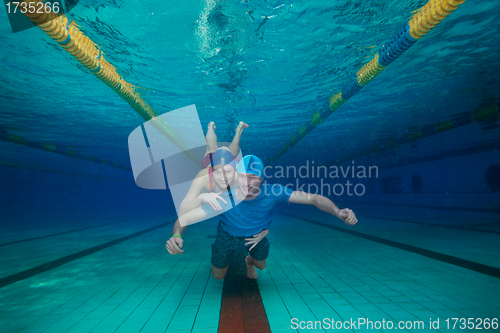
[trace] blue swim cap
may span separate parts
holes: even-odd
[[[264,164],[261,159],[257,157],[254,155],[248,155],[244,157],[243,157],[241,161],[238,163],[237,170],[238,173],[248,173],[256,175],[262,178],[264,178]]]
[[[212,158],[213,166],[220,165],[231,165],[234,169],[236,166],[236,162],[232,153],[228,150],[222,148],[218,148],[212,155]]]

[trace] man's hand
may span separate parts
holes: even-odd
[[[176,237],[172,237],[167,241],[166,245],[166,249],[170,252],[169,253],[173,255],[178,254],[180,254],[184,252],[185,251],[181,249],[183,245],[183,240],[181,237],[175,236]]]
[[[202,202],[204,202],[210,204],[214,210],[222,210],[222,208],[217,200],[217,199],[220,200],[226,204],[228,203],[219,195],[222,194],[222,190],[221,192],[215,193],[203,193],[198,196],[198,199]]]
[[[266,237],[269,232],[269,229],[264,229],[259,233],[253,236],[253,238],[247,238],[244,240],[248,241],[248,242],[244,244],[247,245],[254,244],[250,247],[249,251],[253,249],[264,237]]]
[[[355,225],[358,221],[353,211],[347,208],[345,208],[339,211],[337,216],[341,219],[345,221],[346,224],[351,225]]]

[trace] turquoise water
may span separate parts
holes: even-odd
[[[473,111],[500,103],[500,3],[496,0],[468,0],[275,162],[268,182],[295,183],[296,177],[275,177],[277,168],[308,166],[377,167],[378,175],[370,178],[346,177],[355,185],[363,186],[363,195],[327,194],[340,208],[349,207],[357,213],[360,223],[351,228],[310,206],[279,206],[269,239],[273,245],[267,270],[259,278],[260,291],[272,332],[285,330],[287,318],[301,312],[320,320],[330,309],[343,318],[368,313],[406,319],[453,316],[486,318],[498,313],[498,295],[500,202],[499,167],[500,134],[497,115],[353,159],[356,155],[434,124],[455,120]],[[195,241],[186,245],[191,255],[171,257],[163,248],[173,221],[177,217],[169,191],[143,190],[135,184],[132,172],[5,141],[9,133],[40,144],[46,143],[130,167],[127,136],[145,121],[124,101],[37,27],[13,33],[5,11],[0,10],[0,182],[0,282],[11,281],[0,288],[0,324],[10,332],[108,332],[112,331],[137,332],[125,300],[140,304],[156,293],[127,297],[144,270],[154,277],[164,295],[173,274],[178,288],[199,296],[219,299],[223,285],[209,276],[210,250],[217,220],[192,228],[188,237]],[[315,113],[327,108],[328,98],[339,91],[427,1],[190,1],[80,1],[68,14],[104,53],[105,57],[159,115],[195,103],[203,130],[214,120],[219,141],[230,142],[240,120],[251,126],[242,133],[242,154],[254,154],[268,162]],[[191,319],[153,313],[153,300],[135,316],[152,319],[142,327],[144,332],[185,329],[168,323],[190,321],[187,331],[198,331]],[[105,244],[110,246],[46,271],[37,271],[39,266]],[[219,302],[209,315],[201,309],[184,312],[217,318],[199,331],[217,331]],[[375,246],[366,238],[315,225],[311,220],[378,238]],[[446,259],[425,257],[425,250],[460,259],[461,266]],[[114,273],[130,282],[125,289],[113,289]],[[201,280],[207,291],[192,290],[183,282]],[[302,291],[309,282],[315,290],[315,297],[302,297]],[[311,177],[296,185],[321,185],[322,179]],[[97,291],[82,306],[79,302],[90,289]],[[402,245],[387,245],[384,240],[419,248],[412,253]],[[183,309],[175,292],[166,299]],[[81,322],[81,314],[90,309],[100,309]],[[340,183],[346,191],[345,179],[327,179],[328,184]],[[107,320],[113,304],[124,306]],[[107,243],[131,235],[136,235],[114,246]],[[33,269],[38,273],[28,277],[15,275]],[[342,301],[331,301],[332,293],[342,294]],[[110,304],[98,302],[116,293]],[[315,247],[325,251],[318,261]],[[335,278],[331,266],[343,271]],[[461,260],[487,266],[480,269]],[[399,292],[395,300],[387,290]],[[136,233],[158,227],[141,236]],[[357,263],[354,269],[344,263]]]
[[[255,125],[244,137],[242,146],[260,156],[269,157],[285,143],[297,128],[325,105],[327,98],[337,92],[348,80],[411,16],[426,1],[369,2],[337,1],[332,4],[319,1],[284,2],[240,1],[186,2],[152,1],[98,2],[81,1],[70,15],[105,53],[106,57],[126,80],[140,87],[139,91],[152,108],[161,113],[194,103],[198,108],[202,125],[215,120],[221,141],[229,141],[239,120]],[[484,99],[498,96],[499,45],[498,40],[498,4],[494,1],[466,1],[461,7],[406,53],[295,148],[294,152],[304,159],[323,158],[329,153],[329,143],[334,143],[343,155],[362,150],[367,139],[374,144],[386,141],[417,126],[453,119],[454,115],[471,111]],[[50,39],[41,30],[31,29],[13,34],[2,12],[2,127],[12,132],[25,131],[23,136],[41,141],[57,142],[72,146],[89,155],[108,159],[113,150],[113,159],[124,164],[128,161],[127,151],[123,147],[123,138],[142,121],[133,110]],[[290,157],[283,157],[283,164],[294,163]],[[13,150],[7,149],[9,157],[18,158]],[[457,141],[452,146],[459,147],[465,143]]]

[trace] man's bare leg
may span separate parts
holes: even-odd
[[[211,153],[215,152],[218,148],[217,139],[217,137],[214,131],[215,127],[214,122],[210,122],[208,125],[208,129],[206,137],[207,149],[205,156],[210,153]]]
[[[222,269],[216,268],[212,265],[212,269],[213,277],[216,279],[224,279],[225,276],[227,272],[229,266],[226,266],[226,267]]]
[[[243,122],[240,122],[236,130],[236,132],[232,142],[231,143],[228,148],[234,156],[238,156],[240,149],[240,143],[241,135],[244,129],[249,127],[249,125]]]
[[[245,258],[245,260],[247,267],[247,278],[252,279],[257,279],[258,277],[255,267],[259,268],[259,270],[263,270],[266,266],[266,259],[259,261],[255,260],[254,258],[249,255]]]

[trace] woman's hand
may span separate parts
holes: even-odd
[[[204,202],[210,204],[214,210],[222,210],[222,208],[217,200],[221,200],[223,203],[227,204],[227,202],[219,195],[222,194],[222,190],[221,192],[215,193],[216,192],[210,193],[203,193],[198,196],[198,199],[202,202]]]
[[[244,244],[247,245],[254,244],[250,247],[249,251],[253,249],[262,239],[266,237],[269,232],[269,229],[264,229],[259,233],[253,236],[253,238],[247,238],[244,240],[248,241],[248,242]]]
[[[185,251],[181,249],[183,246],[183,239],[180,237],[176,236],[172,236],[167,242],[166,244],[166,248],[169,252],[171,255],[180,254],[184,252]]]
[[[353,211],[347,208],[345,208],[339,211],[337,216],[342,220],[344,220],[346,224],[353,225],[355,225],[358,221]]]

